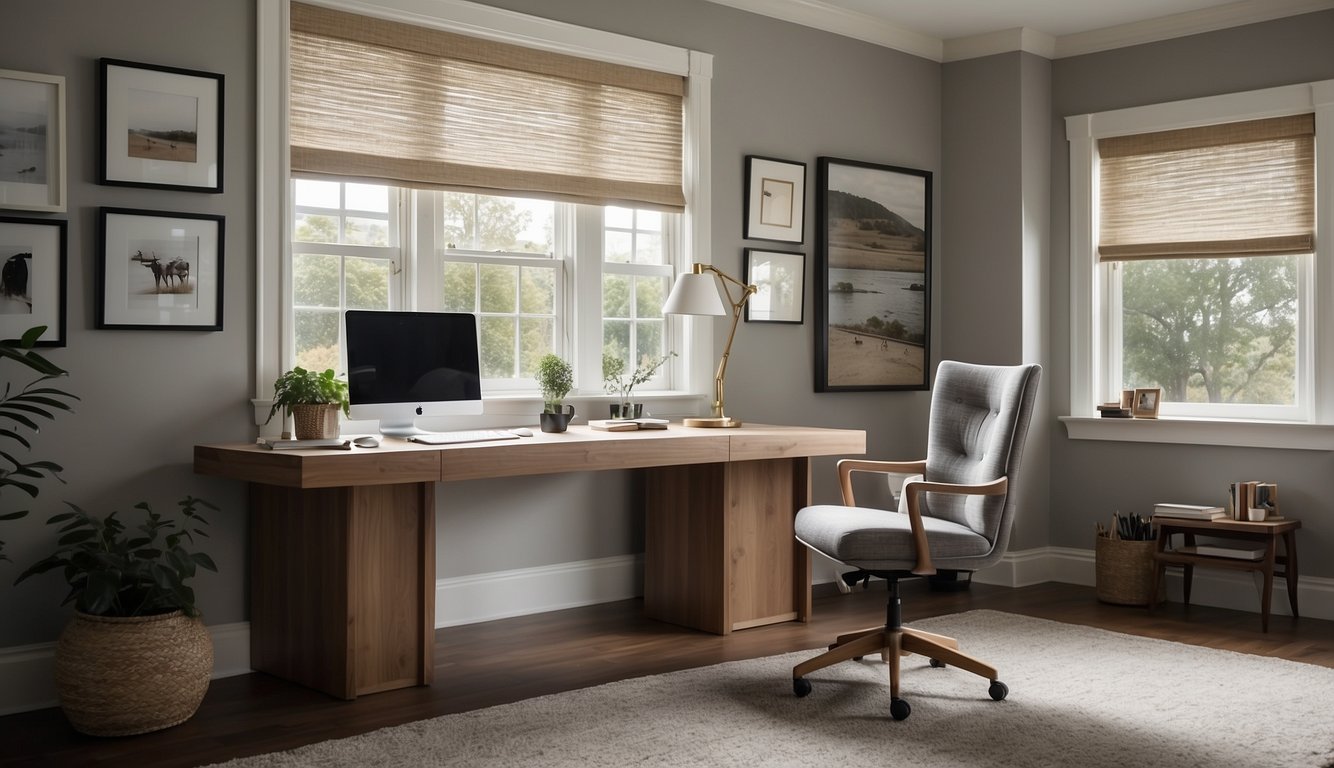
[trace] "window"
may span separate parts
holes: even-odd
[[[1095,404],[1117,400],[1122,388],[1162,387],[1161,416],[1328,423],[1334,399],[1317,387],[1331,361],[1318,354],[1318,338],[1334,336],[1334,329],[1317,324],[1317,263],[1330,264],[1328,248],[1317,248],[1314,191],[1320,177],[1334,178],[1327,157],[1318,166],[1314,138],[1328,107],[1320,108],[1309,85],[1066,118],[1071,147],[1072,416],[1092,416]]]
[[[375,8],[332,0],[317,7],[292,2],[268,4],[261,8],[259,130],[257,417],[268,413],[263,401],[276,374],[299,361],[329,361],[338,354],[336,317],[348,306],[472,308],[483,324],[489,391],[536,395],[529,376],[538,356],[549,349],[574,358],[581,392],[600,393],[600,355],[608,337],[628,356],[671,348],[683,359],[652,385],[705,393],[712,335],[706,327],[665,319],[659,309],[675,270],[708,250],[710,210],[689,203],[708,199],[709,100],[712,59],[709,55],[464,2],[422,10],[414,3],[386,0]],[[491,217],[509,208],[529,223],[497,241]],[[375,207],[354,199],[360,186],[386,190],[387,204]],[[288,153],[292,171],[264,159]],[[545,128],[557,105],[569,111]],[[604,302],[604,270],[610,292],[625,291]],[[467,115],[479,103],[488,103],[486,114]],[[449,82],[422,83],[422,72]],[[464,136],[459,126],[482,127]],[[389,18],[413,18],[411,26]]]

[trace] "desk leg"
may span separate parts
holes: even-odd
[[[1283,533],[1285,557],[1284,573],[1292,616],[1295,618],[1299,617],[1298,606],[1298,573],[1295,530]]]
[[[298,489],[251,484],[251,596],[250,601],[251,667],[344,698],[431,682],[434,611],[434,484],[426,483],[314,489]]]
[[[645,613],[651,618],[719,634],[755,626],[805,618],[809,613],[809,581],[806,555],[796,551],[793,523],[798,501],[809,497],[807,458],[730,462],[646,469],[646,497]]]

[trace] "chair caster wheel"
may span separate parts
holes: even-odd
[[[995,701],[1001,701],[1005,699],[1009,692],[1008,686],[1004,683],[998,680],[992,680],[988,692],[991,698]]]
[[[907,701],[900,698],[895,698],[891,700],[890,713],[892,717],[895,721],[901,721],[907,719],[911,713],[911,708]]]
[[[812,687],[811,683],[804,678],[793,678],[793,691],[796,696],[800,698],[808,695],[811,693]]]
[[[862,656],[856,656],[851,658],[853,661],[857,661],[859,662],[863,660],[865,658]]]
[[[944,668],[948,665],[939,659],[931,658],[929,661],[930,666],[934,668]]]

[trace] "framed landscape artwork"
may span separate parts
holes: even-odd
[[[65,347],[67,222],[60,220],[11,218],[0,216],[0,338],[17,339],[29,329],[38,326],[47,327],[36,343],[36,346]]]
[[[0,69],[0,208],[45,212],[64,212],[66,208],[65,133],[65,77]]]
[[[775,251],[746,248],[744,252],[744,282],[757,286],[757,291],[745,305],[745,321],[750,322],[766,322],[799,324],[803,323],[804,275],[805,257],[804,253]]]
[[[747,192],[744,213],[743,233],[745,238],[801,243],[804,238],[804,202],[805,164],[755,156],[747,156],[745,171]]]
[[[223,75],[109,59],[101,59],[102,141],[100,184],[145,187],[218,193],[222,191],[223,131]]]
[[[97,266],[97,329],[152,329],[222,331],[224,217],[219,215],[163,212],[113,208],[100,208],[102,243]]]
[[[932,174],[928,171],[825,157],[818,158],[817,313],[815,391],[922,390],[929,388],[929,343]]]

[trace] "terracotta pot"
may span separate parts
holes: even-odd
[[[61,706],[76,731],[95,736],[122,736],[156,731],[182,723],[194,715],[208,687],[213,665],[213,650],[210,637],[201,621],[177,611],[167,614],[136,617],[104,617],[77,613],[58,639],[55,654],[55,678]]]
[[[294,439],[327,439],[339,437],[338,413],[340,407],[336,404],[301,404],[291,406],[294,419]]]

